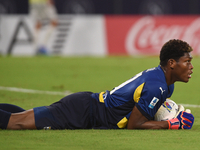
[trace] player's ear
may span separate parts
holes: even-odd
[[[174,69],[175,65],[176,65],[176,61],[173,59],[169,59],[168,62],[168,64],[171,69]]]

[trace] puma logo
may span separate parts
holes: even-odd
[[[166,91],[161,88],[163,87],[158,88],[161,90],[161,95]]]

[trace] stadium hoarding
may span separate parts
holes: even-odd
[[[71,56],[95,56],[118,55],[129,55],[133,56],[142,55],[158,55],[161,47],[164,43],[170,39],[181,39],[188,42],[194,49],[193,54],[198,56],[200,53],[200,16],[196,16],[192,15],[188,16],[185,15],[181,16],[145,16],[139,15],[135,16],[131,15],[120,16],[116,15],[59,15],[58,18],[59,23],[57,28],[52,33],[47,41],[46,46],[50,55]],[[2,15],[0,18],[0,54],[5,55],[9,54],[16,56],[26,55],[27,56],[32,56],[36,54],[36,46],[34,42],[34,31],[32,19],[27,15]],[[45,38],[45,33],[48,27],[43,27],[39,39]]]
[[[106,16],[106,20],[108,49],[110,55],[116,54],[119,55],[158,55],[161,47],[164,43],[170,39],[180,39],[188,42],[194,49],[193,53],[196,55],[200,54],[200,16],[115,16],[117,17],[110,16]]]
[[[34,43],[33,38],[33,25],[28,16],[26,15],[1,15],[0,18],[0,54],[3,55],[11,55],[9,54],[16,56],[30,56],[34,55],[33,44]]]
[[[104,16],[100,15],[93,16],[93,15],[89,16],[83,15],[59,15],[58,18],[58,27],[49,34],[49,29],[47,25],[42,28],[40,33],[37,35],[38,41],[45,41],[46,39],[45,45],[47,49],[47,54],[51,55],[72,56],[86,55],[103,56],[107,54],[106,50],[106,46],[104,24]],[[0,26],[0,46],[1,44],[0,53],[2,55],[27,56],[31,56],[36,55],[37,47],[34,40],[35,34],[34,23],[31,17],[27,15],[19,15],[15,16],[11,15],[2,15],[0,18],[1,19]]]

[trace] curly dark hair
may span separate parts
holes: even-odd
[[[180,57],[184,56],[185,53],[189,53],[189,52],[193,51],[192,47],[187,43],[181,40],[177,39],[172,39],[165,43],[161,49],[160,54],[160,65],[162,66],[166,66],[169,59],[175,59],[173,60],[178,61]]]

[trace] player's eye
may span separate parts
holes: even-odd
[[[188,60],[186,61],[190,63],[191,61],[192,60]]]

